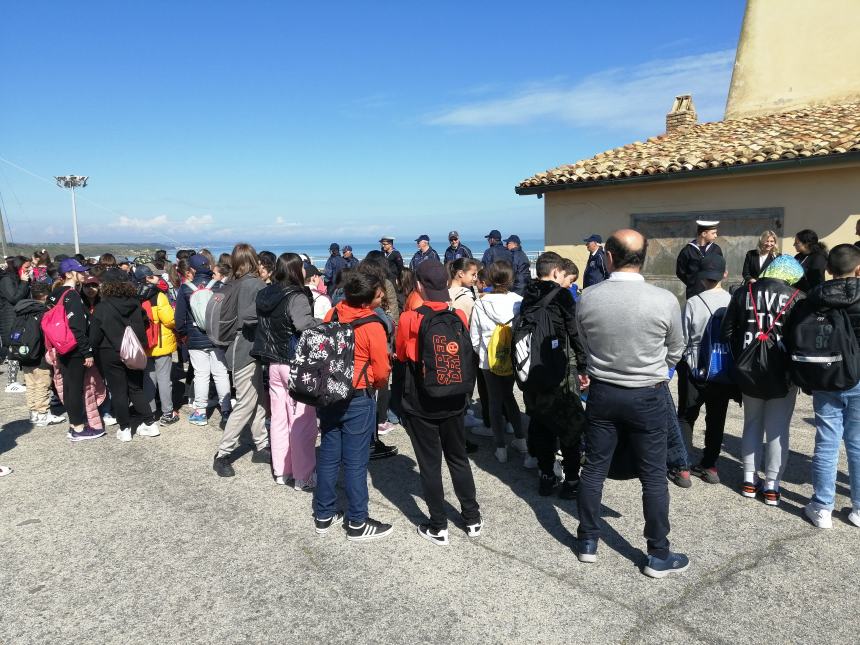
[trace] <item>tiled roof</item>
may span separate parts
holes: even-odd
[[[613,180],[707,170],[727,166],[750,166],[767,162],[860,153],[860,103],[816,106],[789,112],[698,124],[687,131],[653,137],[644,142],[639,141],[598,154],[591,158],[536,174],[520,183],[515,190],[525,193],[543,192],[544,187],[556,186],[568,188],[584,187],[595,182],[611,184]]]

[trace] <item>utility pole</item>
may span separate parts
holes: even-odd
[[[4,216],[1,210],[0,213],[0,245],[2,245],[2,257],[4,261],[8,254],[7,251],[7,241],[6,237]]]
[[[72,204],[72,216],[74,243],[76,255],[80,253],[80,249],[78,233],[76,207],[75,188],[81,188],[86,187],[88,180],[88,176],[80,176],[70,175],[68,176],[59,176],[55,177],[58,186],[62,188],[68,188],[71,190]]]

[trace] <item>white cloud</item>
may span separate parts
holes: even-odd
[[[178,233],[200,233],[213,226],[214,218],[209,214],[190,216],[184,220],[172,220],[165,214],[149,217],[129,217],[122,214],[113,224],[113,228],[142,232],[156,232],[170,235]]]
[[[557,80],[530,86],[504,96],[462,104],[426,117],[425,123],[438,126],[478,127],[522,125],[537,122],[559,122],[581,127],[595,127],[607,129],[632,128],[640,129],[660,122],[671,106],[674,95],[692,93],[700,120],[721,119],[729,85],[735,50],[723,50],[694,56],[652,61],[629,68],[615,68],[588,75],[569,86]]]

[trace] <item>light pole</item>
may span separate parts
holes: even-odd
[[[62,188],[68,188],[71,190],[72,202],[73,228],[75,251],[76,255],[80,253],[80,248],[78,234],[76,207],[75,188],[82,188],[87,186],[88,176],[80,176],[70,175],[68,176],[59,176],[55,177],[58,186]]]

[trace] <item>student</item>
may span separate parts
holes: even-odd
[[[20,256],[16,256],[7,261],[7,268],[0,276],[0,361],[5,360],[7,356],[8,337],[16,317],[15,305],[29,296],[30,286],[30,261]],[[18,363],[14,360],[8,360],[8,382],[5,393],[25,393],[25,386],[17,383]]]
[[[401,272],[401,287],[405,299],[403,309],[405,311],[411,311],[416,309],[423,304],[423,300],[420,294],[415,287],[415,275],[413,270],[409,268],[404,268]]]
[[[204,331],[199,328],[190,309],[190,297],[197,289],[214,289],[218,286],[210,266],[204,256],[198,254],[178,263],[178,271],[186,278],[179,291],[174,321],[176,330],[186,338],[190,362],[193,370],[193,389],[194,393],[189,421],[193,425],[203,426],[208,425],[207,411],[210,387],[210,379],[214,380],[220,413],[225,423],[231,412],[231,388],[224,348],[215,346]]]
[[[370,453],[370,446],[376,424],[376,407],[372,389],[383,387],[387,382],[390,371],[388,343],[382,321],[364,324],[355,328],[354,371],[353,379],[354,393],[350,399],[318,409],[321,437],[317,466],[317,484],[313,506],[316,531],[322,533],[341,521],[344,515],[336,510],[338,496],[336,486],[341,464],[344,470],[344,484],[348,507],[345,526],[348,541],[367,541],[385,537],[392,532],[393,526],[368,517],[367,469]],[[348,323],[374,315],[373,311],[381,304],[384,294],[383,284],[376,276],[360,271],[351,271],[345,276],[344,285],[345,299],[337,304],[327,316],[326,323],[336,316],[339,322]]]
[[[448,300],[453,308],[463,312],[468,322],[471,318],[472,312],[476,298],[475,287],[479,264],[476,260],[469,258],[461,258],[447,264],[449,279]],[[464,419],[465,426],[469,428],[475,428],[479,431],[472,430],[477,434],[484,429],[488,432],[485,436],[494,436],[488,422],[487,426],[475,417],[467,413]],[[481,378],[478,382],[479,397],[486,402],[486,384]],[[478,445],[466,439],[466,448],[468,454],[478,451]],[[475,374],[479,373],[477,354],[473,353]]]
[[[99,438],[105,435],[104,430],[85,426],[86,413],[84,402],[84,387],[85,371],[94,365],[94,357],[90,339],[89,318],[78,291],[79,286],[83,281],[89,269],[72,257],[60,262],[59,269],[62,282],[48,298],[49,309],[62,302],[70,330],[75,337],[76,346],[65,354],[58,354],[57,361],[62,378],[63,400],[70,424],[69,439],[74,442]]]
[[[258,322],[252,355],[268,365],[271,411],[270,445],[272,454],[273,476],[277,485],[292,485],[296,491],[312,491],[316,482],[315,470],[316,462],[315,449],[317,426],[315,409],[293,399],[289,394],[290,362],[294,357],[295,344],[302,331],[317,326],[321,321],[313,316],[310,291],[305,285],[301,258],[293,253],[284,253],[278,259],[272,278],[272,283],[257,293],[256,300]]]
[[[494,374],[490,368],[489,345],[497,325],[510,325],[520,309],[521,296],[510,291],[513,284],[513,270],[509,262],[501,261],[490,265],[488,269],[488,278],[493,290],[475,303],[470,324],[470,334],[473,347],[479,354],[479,366],[487,383],[489,414],[496,444],[495,457],[501,464],[507,461],[508,453],[505,441],[505,416],[509,420],[514,430],[515,437],[510,444],[519,452],[525,454],[527,449],[524,433],[522,429],[520,410],[513,393],[514,381],[513,374],[505,376]]]
[[[120,442],[132,441],[132,418],[128,405],[133,405],[137,424],[136,433],[141,436],[152,437],[159,436],[160,432],[150,405],[150,401],[144,393],[144,371],[128,368],[121,359],[120,354],[125,330],[128,326],[134,331],[143,348],[147,347],[146,319],[138,297],[137,289],[124,272],[115,267],[102,273],[102,299],[95,309],[90,330],[90,343],[96,353],[96,362],[110,392],[114,415],[119,425],[116,436]]]
[[[860,382],[849,389],[838,391],[812,390],[816,430],[815,445],[812,467],[813,496],[804,509],[806,517],[818,528],[832,528],[832,511],[834,507],[840,442],[844,441],[850,484],[851,508],[847,517],[853,525],[860,527]],[[860,249],[852,244],[839,244],[831,250],[828,257],[827,270],[834,278],[813,289],[795,311],[799,317],[802,311],[812,313],[824,310],[843,309],[848,315],[855,341],[860,343]],[[794,324],[794,316],[789,324]]]
[[[144,306],[144,311],[149,320],[148,327],[154,329],[157,342],[154,347],[148,347],[144,342],[144,347],[147,351],[148,360],[143,382],[144,394],[150,403],[153,414],[157,409],[155,397],[157,387],[160,400],[162,415],[158,422],[162,427],[179,422],[179,416],[173,406],[172,381],[173,354],[177,348],[175,329],[175,314],[166,294],[159,287],[160,280],[147,265],[135,268],[134,277],[138,284],[138,299]]]
[[[794,257],[803,267],[804,277],[797,283],[796,287],[805,293],[822,283],[825,279],[825,271],[827,260],[827,246],[820,241],[816,232],[805,228],[797,233],[794,240],[794,247],[797,253]]]
[[[579,277],[579,268],[573,261],[565,257],[563,268],[565,273],[565,277],[562,286],[569,290],[575,302],[578,302],[580,297],[580,292],[576,283]]]
[[[271,279],[276,267],[277,257],[271,251],[261,251],[258,255],[259,270],[260,278],[265,284],[271,284]]]
[[[50,275],[51,261],[51,255],[44,249],[34,252],[32,257],[31,278],[31,284],[40,283],[50,286],[53,282]]]
[[[789,430],[798,388],[788,382],[787,357],[778,362],[768,355],[767,375],[756,384],[746,384],[738,380],[743,396],[744,424],[741,444],[744,478],[741,491],[744,497],[754,498],[761,494],[766,505],[777,506],[780,501],[779,483],[789,455]],[[767,332],[771,342],[775,342],[775,352],[786,352],[782,340],[784,326],[790,317],[792,309],[804,296],[799,290],[792,288],[803,276],[803,267],[791,256],[783,255],[774,259],[757,281],[735,291],[730,301],[722,327],[722,341],[730,343],[736,369],[742,352],[761,334]],[[764,459],[765,481],[759,478],[759,470],[762,465],[762,440],[767,437]]]
[[[522,296],[526,287],[531,280],[531,264],[529,259],[521,247],[521,242],[519,236],[515,235],[510,235],[504,242],[512,257],[512,265],[514,272],[514,282],[512,291]]]
[[[578,421],[584,418],[578,391],[568,368],[562,379],[553,387],[528,387],[528,380],[523,394],[527,412],[530,416],[529,433],[529,455],[536,460],[540,475],[538,489],[539,496],[549,496],[560,482],[555,474],[556,450],[561,447],[565,477],[558,495],[564,499],[575,499],[579,485],[580,447],[582,428]],[[538,257],[536,264],[537,278],[528,283],[519,309],[524,321],[538,314],[541,307],[545,307],[552,324],[555,344],[564,353],[564,364],[574,363],[576,375],[586,374],[586,358],[576,325],[576,305],[570,293],[564,286],[566,281],[565,260],[556,252],[545,252]]]
[[[702,366],[698,365],[699,350],[705,332],[715,315],[724,315],[731,299],[730,294],[721,288],[721,281],[727,276],[725,259],[720,255],[711,255],[702,260],[697,279],[705,287],[703,291],[686,301],[682,318],[682,329],[685,347],[683,360],[677,365],[678,383],[678,405],[677,414],[688,448],[693,447],[693,429],[703,404],[706,408],[704,448],[701,462],[691,471],[707,483],[720,484],[717,462],[721,449],[729,399],[740,397],[736,387],[730,384],[708,383],[694,377]]]
[[[22,368],[26,390],[26,400],[31,423],[37,427],[43,427],[64,422],[66,417],[53,415],[50,408],[52,376],[50,366],[45,359],[44,343],[42,343],[41,351],[34,355],[28,355],[26,359],[21,359]],[[46,303],[50,290],[47,284],[35,283],[31,287],[31,297],[18,302],[15,307],[16,314],[21,317],[34,318],[38,326],[47,308]],[[37,334],[42,335],[42,331],[39,326]]]
[[[332,308],[331,299],[319,290],[320,287],[324,287],[321,274],[317,268],[311,264],[305,263],[304,266],[305,284],[309,289],[311,293],[313,304],[313,316],[318,319],[322,320],[328,311]]]
[[[419,377],[420,369],[419,345],[425,341],[420,334],[422,319],[432,311],[445,311],[448,307],[448,275],[441,263],[431,260],[421,264],[417,271],[417,287],[424,300],[424,305],[416,311],[408,311],[401,316],[397,334],[396,353],[398,360],[406,364],[406,395],[403,402],[405,416],[404,420],[418,463],[423,491],[429,514],[429,522],[418,525],[417,533],[435,545],[449,545],[442,479],[441,461],[444,455],[456,495],[460,503],[467,536],[473,539],[481,535],[483,523],[476,497],[474,480],[466,451],[465,431],[463,422],[468,395],[464,393],[438,397],[427,396]],[[455,310],[465,338],[468,328],[467,318],[462,310]],[[469,262],[460,258],[457,262]]]
[[[87,311],[90,316],[94,311],[95,307],[98,303],[100,299],[100,281],[98,277],[94,275],[89,275],[83,282],[80,293],[82,301]]]
[[[250,425],[255,450],[251,459],[253,463],[271,464],[271,453],[266,423],[265,395],[262,370],[259,362],[251,356],[257,323],[256,296],[266,285],[258,276],[257,254],[251,244],[239,243],[234,247],[232,255],[232,280],[237,301],[238,329],[235,337],[228,346],[225,353],[227,366],[233,377],[233,383],[236,393],[236,404],[227,420],[217,452],[213,460],[213,469],[219,477],[231,477],[236,475],[231,463],[233,453],[239,446],[239,437],[245,426]]]

